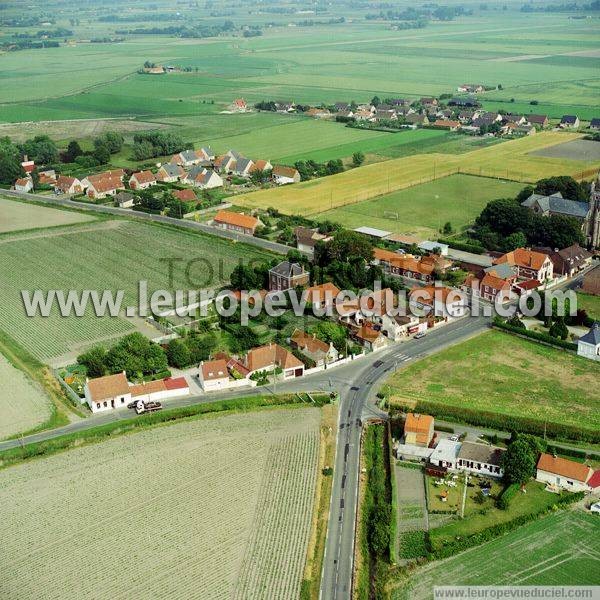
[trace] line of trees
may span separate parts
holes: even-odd
[[[172,132],[154,131],[149,131],[134,134],[133,157],[136,160],[141,160],[178,153],[183,150],[192,148],[192,144],[184,142],[180,136]]]

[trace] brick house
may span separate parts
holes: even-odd
[[[283,261],[269,270],[269,291],[285,291],[300,286],[304,286],[308,284],[310,275],[305,269],[303,265],[296,263],[291,263],[288,261]]]
[[[513,267],[516,272],[518,278],[525,279],[536,279],[542,282],[553,278],[553,264],[550,258],[547,254],[523,248],[516,248],[518,249],[505,254],[494,261],[495,265],[506,263]]]

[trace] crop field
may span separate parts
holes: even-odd
[[[596,515],[568,509],[527,524],[496,539],[440,562],[434,562],[416,570],[406,585],[393,591],[392,597],[396,600],[423,600],[433,598],[433,586],[456,585],[517,585],[521,586],[542,585],[600,585],[600,523]]]
[[[349,205],[318,214],[318,219],[334,221],[350,228],[356,228],[368,222],[370,226],[397,233],[406,233],[425,238],[436,235],[439,230],[446,222],[450,222],[454,229],[459,230],[473,221],[489,201],[498,198],[514,197],[522,188],[522,184],[507,181],[464,175],[450,175],[450,176],[402,190],[367,201]]]
[[[95,220],[94,217],[80,213],[50,208],[4,198],[0,197],[0,213],[2,216],[0,220],[0,234],[5,233],[38,228],[39,227],[52,227],[66,225]]]
[[[562,143],[532,152],[533,155],[555,158],[563,158],[573,160],[595,161],[600,160],[600,144],[591,140],[580,139]]]
[[[258,191],[236,197],[236,205],[265,208],[276,205],[284,212],[313,215],[328,210],[360,202],[460,172],[469,174],[523,182],[533,182],[560,172],[578,177],[585,170],[600,168],[600,160],[590,162],[533,156],[531,152],[563,142],[579,139],[579,134],[557,132],[544,132],[533,136],[475,150],[459,155],[449,155],[436,153],[416,155],[368,165],[328,177],[274,189]]]
[[[0,301],[4,309],[0,312],[0,328],[37,358],[44,361],[90,345],[94,341],[113,338],[132,331],[134,324],[122,317],[95,317],[90,306],[83,317],[61,318],[56,309],[46,318],[25,316],[20,290],[74,290],[123,291],[125,305],[138,306],[138,281],[148,281],[148,291],[169,289],[169,259],[173,259],[173,290],[194,290],[216,287],[227,281],[232,270],[240,260],[267,260],[272,256],[264,251],[218,238],[177,231],[129,221],[109,221],[80,231],[33,236],[27,238],[0,238],[0,264],[7,266],[0,273]]]
[[[313,408],[267,410],[214,416],[146,430],[12,467],[0,472],[0,518],[4,524],[0,558],[4,573],[0,581],[0,596],[7,600],[43,598],[197,598],[228,599],[232,597],[283,600],[298,598],[311,524],[319,443],[320,410]]]
[[[10,364],[4,356],[0,353],[0,387],[2,391],[0,398],[0,439],[30,430],[46,421],[51,416],[51,404],[49,398],[20,371]]]
[[[596,383],[600,375],[600,365],[560,350],[544,346],[498,331],[490,331],[452,347],[439,354],[424,359],[399,372],[388,381],[392,392],[391,405],[400,400],[417,401],[425,398],[433,402],[519,417],[525,415],[550,422],[569,424],[596,431],[600,425],[600,389]]]

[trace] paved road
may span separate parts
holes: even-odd
[[[235,241],[253,245],[272,252],[285,255],[291,248],[285,245],[248,235],[236,233],[193,221],[152,214],[116,207],[92,204],[84,202],[79,202],[60,196],[46,196],[20,192],[12,190],[1,190],[0,193],[31,201],[32,200],[50,205],[81,209],[90,212],[119,216],[124,216],[130,218],[172,225],[189,229]]]

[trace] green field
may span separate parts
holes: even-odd
[[[227,281],[233,268],[241,260],[268,259],[271,255],[256,248],[234,243],[220,238],[127,221],[108,221],[81,231],[56,233],[11,239],[5,236],[0,243],[0,261],[3,266],[0,276],[0,301],[3,307],[0,317],[0,328],[32,354],[43,361],[86,346],[97,340],[111,338],[131,331],[134,325],[123,317],[96,318],[89,307],[84,317],[61,318],[56,310],[47,318],[25,316],[20,290],[80,290],[124,290],[124,304],[137,306],[138,281],[146,280],[150,291],[161,289],[189,290],[216,287]],[[169,288],[169,266],[163,259],[174,258],[173,286]]]
[[[577,300],[578,308],[584,309],[591,318],[598,320],[600,320],[600,296],[595,296],[587,293],[577,292]]]
[[[593,430],[600,427],[600,389],[597,384],[600,373],[600,365],[558,349],[547,347],[498,331],[490,331],[424,359],[397,373],[389,380],[392,396],[390,403],[393,407],[395,402],[427,400],[452,406],[491,412],[512,416],[536,418],[549,423],[563,423]]]
[[[317,219],[334,221],[350,228],[355,228],[366,224],[370,226],[398,233],[407,233],[424,237],[436,236],[446,222],[450,222],[454,229],[458,230],[472,223],[489,201],[498,198],[514,197],[522,188],[522,184],[467,175],[452,175],[447,177],[402,190],[370,200],[327,211],[319,214]]]
[[[431,563],[415,571],[406,584],[393,591],[392,597],[396,600],[421,600],[433,598],[433,586],[459,585],[600,585],[600,520],[595,515],[578,511],[567,510],[532,522],[481,546],[470,549],[444,561]]]

